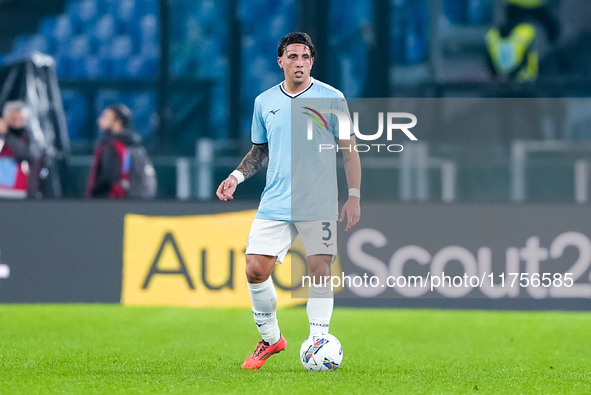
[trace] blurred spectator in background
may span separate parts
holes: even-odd
[[[558,20],[551,10],[546,0],[505,0],[505,20],[501,26],[490,29],[486,36],[489,64],[494,75],[502,75],[520,82],[534,81],[538,75],[538,55],[534,48],[534,43],[536,36],[536,28],[528,22],[539,22],[546,32],[546,36],[551,44],[556,45],[560,34],[560,26]],[[560,48],[555,48],[559,67],[564,71],[567,67],[566,56]]]
[[[546,0],[505,0],[506,5],[505,9],[506,23],[506,29],[510,30],[514,29],[517,25],[530,19],[537,20],[544,28],[550,42],[555,42],[558,38],[560,31],[558,20],[552,13],[547,4]]]
[[[560,24],[552,12],[546,0],[505,0],[505,20],[500,27],[494,27],[487,32],[486,40],[489,64],[494,75],[501,75],[520,82],[534,81],[538,75],[538,54],[534,49],[534,43],[536,36],[536,28],[528,22],[539,22],[546,32],[549,42],[554,45],[558,42],[558,37],[560,33]],[[567,68],[566,57],[560,48],[556,48],[557,61],[560,69],[564,70]]]
[[[30,186],[31,170],[34,166],[34,158],[31,152],[30,143],[26,129],[27,109],[25,103],[21,101],[9,101],[4,106],[2,113],[4,119],[0,119],[0,198],[25,198],[29,195],[32,195]]]
[[[129,181],[129,156],[127,152],[127,147],[141,143],[141,137],[131,130],[131,121],[132,117],[131,110],[123,104],[109,106],[103,111],[97,121],[100,131],[104,133],[100,142],[95,150],[93,163],[90,173],[86,192],[88,197],[99,198],[126,198]]]
[[[558,8],[556,5],[559,0],[554,0],[552,7],[549,0],[505,0],[505,21],[502,30],[507,31],[513,30],[519,25],[525,23],[539,23],[545,31],[546,36],[551,46],[559,71],[566,71],[569,67],[569,55],[564,48],[559,45],[559,38],[561,29],[559,20],[557,14]]]
[[[148,158],[145,150],[141,144],[141,136],[133,131],[131,126],[132,116],[131,110],[123,104],[118,104],[107,107],[97,120],[99,128],[105,134],[95,150],[93,163],[88,180],[86,193],[87,197],[100,198],[125,198],[129,197],[148,198],[154,197],[156,189],[155,173],[152,165]]]
[[[537,30],[530,24],[526,23],[522,23],[512,27],[506,24],[499,28],[495,27],[491,28],[486,35],[487,57],[492,74],[521,82],[526,82],[536,80],[538,73],[538,56],[533,47]]]

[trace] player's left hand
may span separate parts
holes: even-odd
[[[236,189],[238,182],[235,176],[230,175],[220,184],[216,192],[218,198],[223,201],[228,201],[233,200],[233,195]]]
[[[342,208],[339,220],[341,223],[346,216],[347,218],[347,224],[345,230],[346,231],[350,230],[353,227],[359,222],[360,216],[360,199],[356,197],[350,196],[347,201]]]

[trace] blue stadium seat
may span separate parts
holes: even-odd
[[[171,72],[174,76],[185,77],[195,77],[198,73],[197,63],[195,51],[186,50],[185,48],[178,48],[178,50],[173,53],[171,65]]]
[[[410,9],[411,13],[411,17],[408,22],[406,36],[406,61],[410,64],[416,64],[424,62],[428,54],[428,7],[425,0],[418,1],[414,0]]]
[[[407,65],[418,64],[424,62],[428,55],[428,7],[425,0],[398,0],[393,11],[393,16],[391,34],[390,40],[391,44],[390,53],[390,58],[393,63],[399,65]]]
[[[66,9],[66,13],[70,15],[74,34],[83,34],[90,24],[91,26],[98,17],[96,0],[77,0],[69,3]]]
[[[116,10],[115,15],[118,19],[123,20],[131,23],[136,15],[136,0],[119,0],[116,5]]]
[[[67,54],[72,57],[80,58],[88,56],[91,52],[90,40],[87,36],[83,35],[79,35],[73,37],[64,45],[63,52]]]
[[[127,77],[127,58],[133,53],[133,47],[131,39],[129,36],[115,36],[111,42],[103,44],[99,50],[99,56],[101,59],[101,66],[103,70],[103,75],[114,77]]]
[[[465,0],[443,0],[443,6],[444,14],[448,20],[450,22],[454,24],[461,24],[465,23],[464,11],[465,5]]]
[[[50,55],[57,51],[58,43],[54,35],[54,32],[56,24],[56,17],[42,17],[39,30],[39,34],[45,38],[47,45],[47,51]]]
[[[214,0],[203,0],[200,2],[194,2],[196,6],[192,13],[199,16],[201,20],[205,23],[218,23],[224,20],[227,13],[227,9],[223,2],[217,2]]]
[[[97,11],[97,15],[101,15],[112,14],[116,12],[118,0],[96,0]]]
[[[105,58],[98,56],[100,60],[101,74],[102,77],[111,77],[115,76],[116,72],[117,65],[116,64],[116,60],[115,60],[111,58]]]
[[[296,14],[296,3],[292,0],[288,0],[283,2],[279,2],[272,0],[241,0],[239,8],[239,15],[246,34],[260,35],[265,38],[271,41],[277,41],[295,26],[295,21],[292,15]],[[260,20],[270,21],[269,23],[259,24]]]
[[[367,37],[365,33],[374,18],[372,0],[343,0],[339,2],[331,2],[329,26],[330,36],[330,51],[336,55],[333,65],[339,69],[340,79],[337,86],[348,97],[357,97],[361,95],[367,71],[369,43],[366,41]]]
[[[131,57],[127,60],[126,69],[126,73],[131,77],[148,78],[155,77],[157,73],[158,63],[158,58],[150,58],[140,54]]]
[[[150,14],[157,16],[159,13],[159,9],[158,0],[135,0],[135,6],[136,16],[139,17]]]
[[[158,21],[156,16],[152,14],[143,16],[140,21],[141,43],[141,52],[146,55],[153,56],[158,56]]]
[[[155,57],[147,57],[144,66],[146,76],[156,76],[158,72],[159,66],[159,58]]]
[[[370,0],[343,0],[338,2],[332,1],[329,17],[330,17],[330,32],[333,39],[339,40],[343,40],[347,39],[348,35],[357,31],[364,25],[369,24],[373,19],[373,5]]]
[[[110,90],[102,90],[97,93],[95,99],[95,117],[98,117],[103,110],[110,105],[114,104],[118,104],[123,102],[123,95],[118,91],[108,89]]]
[[[77,78],[81,78],[86,77],[87,73],[86,68],[86,60],[89,53],[89,38],[81,35],[73,37],[69,40],[61,45],[61,50],[54,55],[56,61],[56,65],[58,76],[62,77]]]
[[[190,44],[203,40],[206,33],[205,31],[206,25],[204,21],[197,15],[191,15],[184,19],[183,24],[179,24],[181,33],[180,34],[181,38],[185,43]]]
[[[475,26],[490,25],[492,22],[494,5],[492,0],[468,0],[467,15],[469,24]]]
[[[133,53],[133,43],[130,37],[126,35],[121,35],[113,38],[110,43],[104,43],[99,52],[100,55],[105,58],[112,58],[119,59],[126,58]]]
[[[156,96],[154,92],[141,92],[128,95],[123,98],[124,102],[131,109],[133,116],[133,121],[136,131],[143,136],[146,136],[154,130],[156,121],[154,114],[156,107]]]
[[[115,20],[113,15],[108,14],[104,15],[97,20],[94,26],[94,29],[91,28],[93,38],[102,45],[106,45],[112,40],[115,35],[116,31],[115,26]]]
[[[269,41],[277,42],[285,35],[286,31],[286,26],[288,26],[288,22],[289,16],[284,14],[277,14],[272,17],[270,21],[270,28],[267,33]]]
[[[86,69],[86,57],[70,57],[69,61],[70,63],[70,77],[75,78],[83,78],[87,77],[88,73]]]
[[[94,78],[101,77],[105,76],[105,67],[102,60],[99,56],[95,55],[90,55],[85,58],[85,65],[86,77],[90,78]]]
[[[56,72],[59,78],[70,77],[72,73],[71,68],[71,60],[68,56],[53,55],[56,65]]]
[[[185,30],[184,37],[190,41],[197,39],[201,40],[207,38],[216,38],[220,46],[223,47],[226,45],[227,35],[227,2],[203,1],[195,3],[199,4],[198,10],[180,18],[183,22]]]
[[[141,36],[138,22],[140,18],[136,12],[136,0],[121,0],[117,5],[116,13],[114,13],[116,24],[116,30],[117,34],[125,34],[131,36],[134,42],[134,47],[139,47],[141,40]]]
[[[490,24],[492,22],[494,3],[490,0],[444,0],[443,6],[444,14],[448,20],[453,24],[478,26]]]
[[[200,2],[194,1],[189,2],[187,1],[174,1],[172,4],[172,13],[171,17],[174,22],[171,27],[172,39],[176,41],[183,40],[186,36],[185,25],[189,19],[198,19],[200,14],[197,11],[196,5],[200,4]]]
[[[83,127],[86,121],[86,112],[87,102],[85,96],[76,91],[68,90],[61,91],[62,100],[66,116],[68,128],[68,133],[71,140],[78,140],[83,138],[82,133]]]
[[[225,52],[227,45],[227,3],[213,0],[189,1],[184,0],[173,3],[173,12],[177,21],[182,22],[174,24],[173,33],[174,37],[172,71],[174,75],[201,78],[219,78],[225,74],[227,60]]]
[[[202,78],[225,78],[227,67],[227,59],[220,51],[220,49],[215,39],[211,38],[202,42],[196,55],[197,68],[198,70],[197,75]]]
[[[112,62],[112,76],[118,78],[125,78],[129,77],[127,70],[127,64],[128,60],[125,58],[117,58],[119,59],[114,59],[108,60]]]
[[[274,6],[279,2],[271,0],[241,0],[239,4],[239,16],[242,23],[251,26],[253,25],[262,26],[258,23],[262,20],[269,20],[270,16],[274,15]]]
[[[61,15],[56,18],[53,26],[53,30],[47,33],[49,36],[54,38],[58,43],[62,43],[68,40],[73,34],[72,23],[69,15]]]

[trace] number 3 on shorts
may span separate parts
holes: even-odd
[[[323,228],[322,226],[322,230],[327,232],[327,236],[326,237],[322,237],[322,240],[326,241],[331,239],[332,233],[329,227],[330,226],[330,222],[322,222]]]

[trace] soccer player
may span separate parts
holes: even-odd
[[[252,176],[268,162],[266,185],[248,239],[246,253],[246,273],[254,320],[262,337],[254,352],[248,356],[242,365],[243,369],[259,369],[270,356],[284,350],[287,343],[281,334],[276,316],[277,294],[270,275],[275,264],[283,261],[289,248],[299,233],[306,251],[309,275],[318,286],[310,286],[307,310],[311,335],[328,333],[334,303],[332,291],[323,279],[330,274],[330,267],[337,255],[336,236],[336,220],[347,219],[345,231],[352,228],[360,219],[360,193],[361,171],[358,153],[353,149],[355,142],[354,135],[340,141],[349,189],[349,197],[338,216],[336,169],[336,150],[331,151],[332,160],[321,159],[314,163],[314,176],[310,178],[309,193],[304,194],[306,207],[312,207],[304,221],[292,217],[292,159],[301,157],[292,152],[291,109],[292,100],[296,98],[326,98],[342,104],[341,110],[348,114],[344,97],[340,91],[311,77],[310,73],[314,62],[315,48],[307,33],[293,32],[282,38],[278,45],[278,64],[284,71],[285,80],[259,95],[255,101],[251,133],[253,146],[237,168],[219,186],[216,193],[221,201],[231,201],[238,184]],[[334,136],[338,136],[338,122],[330,122],[329,130]]]

